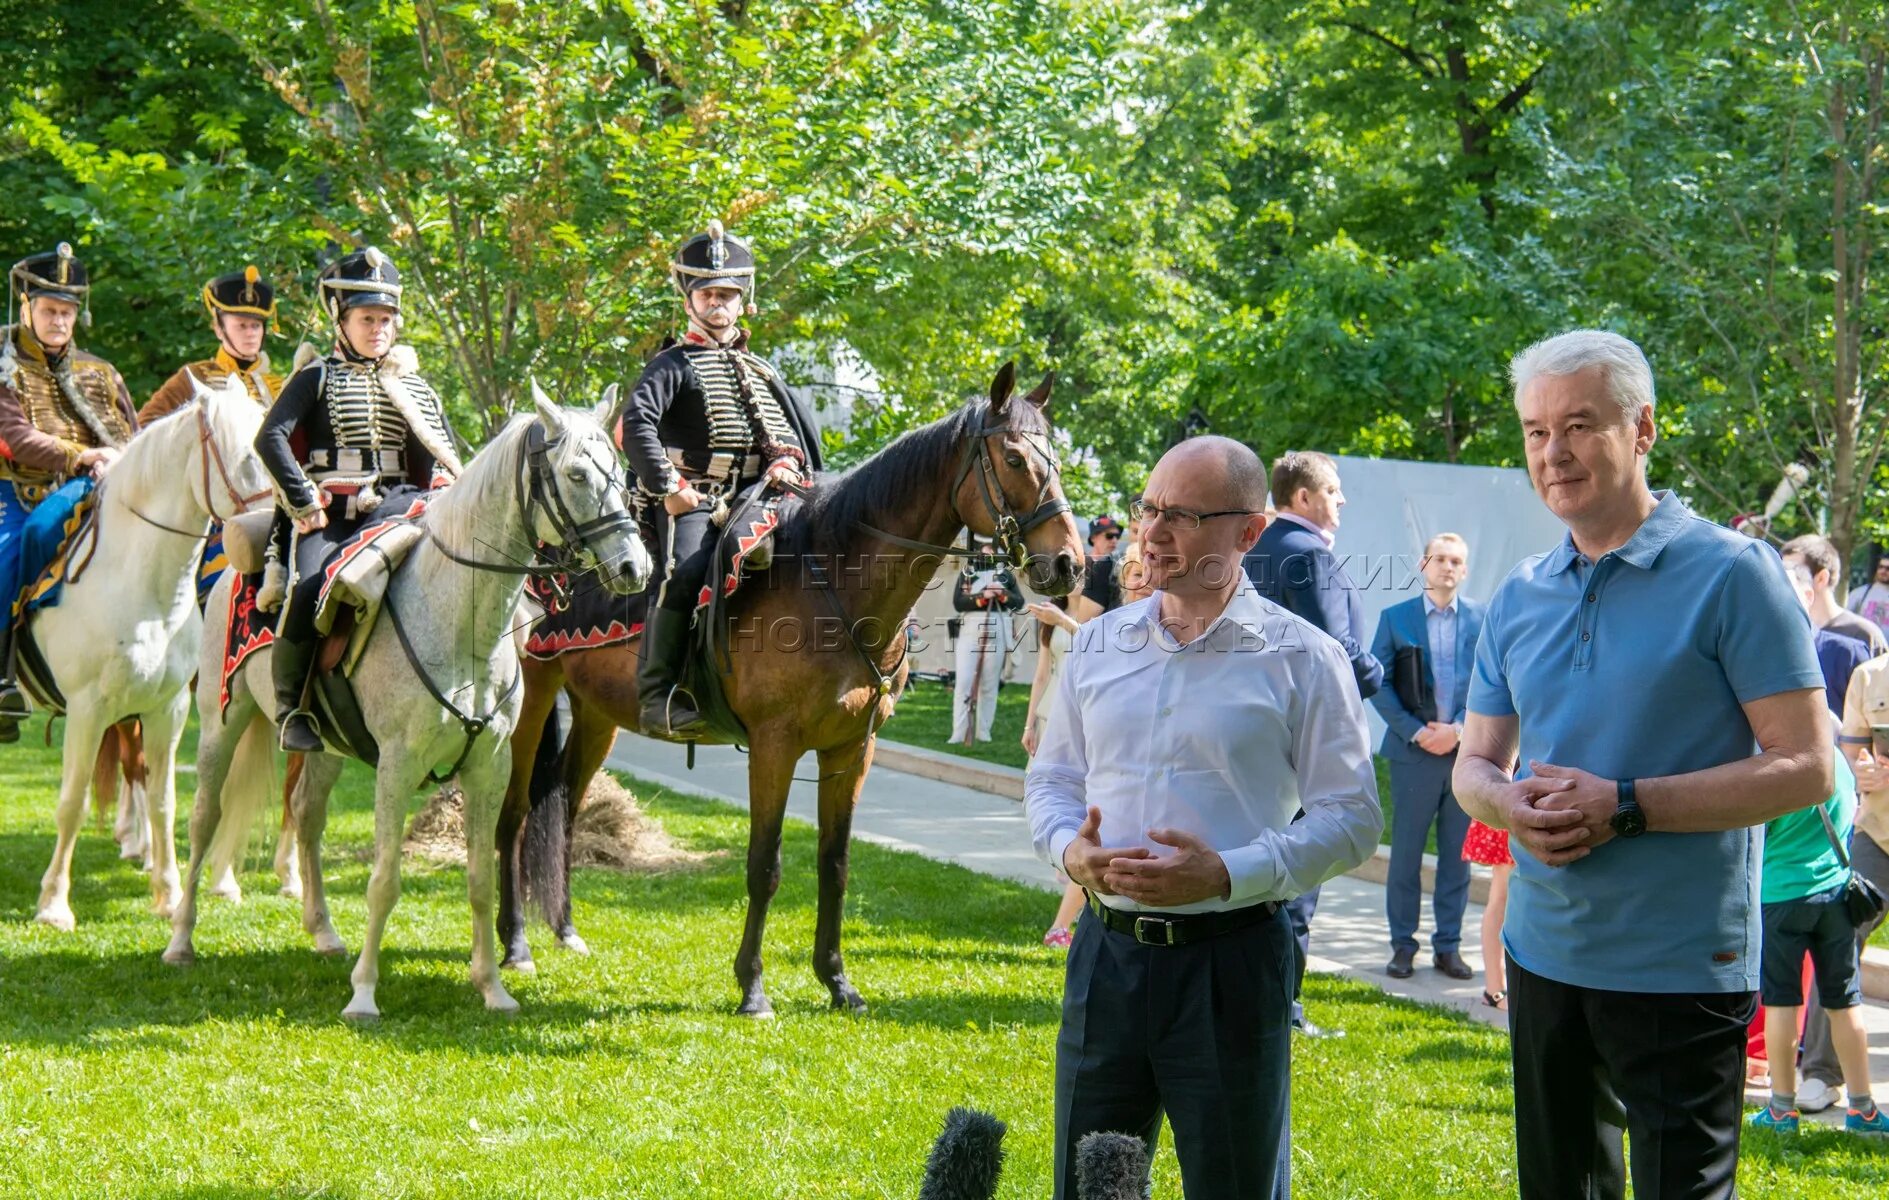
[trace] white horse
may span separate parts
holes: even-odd
[[[196,668],[202,624],[196,602],[196,577],[200,551],[211,519],[226,520],[270,495],[266,476],[252,446],[264,414],[234,375],[223,389],[210,389],[198,382],[195,403],[155,423],[134,437],[96,492],[96,546],[75,546],[74,558],[84,564],[78,579],[66,581],[58,604],[33,614],[31,631],[65,700],[66,723],[55,851],[42,883],[36,920],[67,932],[76,926],[69,900],[71,861],[102,736],[109,727],[131,716],[141,719],[150,781],[146,816],[153,910],[170,917],[181,892],[174,852],[175,758],[188,710],[190,677]]]
[[[646,587],[654,567],[626,510],[626,491],[615,451],[597,414],[559,408],[533,386],[537,413],[514,418],[447,489],[431,500],[422,519],[427,535],[397,569],[351,677],[366,727],[379,746],[375,801],[375,862],[368,889],[369,920],[345,1018],[375,1019],[380,941],[400,889],[399,872],[407,800],[424,781],[456,777],[463,795],[473,936],[472,979],[489,1009],[512,1011],[518,1007],[499,981],[493,921],[497,821],[510,770],[510,737],[520,701],[516,624],[535,542],[543,542],[560,570],[597,568],[606,586],[623,595]],[[208,608],[213,617],[200,668],[198,787],[187,885],[164,961],[181,966],[194,961],[195,896],[206,849],[218,833],[220,791],[228,768],[231,735],[268,721],[273,695],[268,649],[254,653],[230,681],[227,709],[216,703],[222,648],[215,615],[227,609],[222,580]],[[345,954],[326,908],[319,852],[329,795],[343,763],[334,753],[308,754],[294,800],[303,876],[304,926],[321,954]]]

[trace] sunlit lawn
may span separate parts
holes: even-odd
[[[251,898],[241,907],[206,901],[192,970],[159,963],[167,929],[146,911],[147,887],[102,834],[89,830],[80,844],[73,895],[80,931],[64,936],[29,923],[49,848],[54,754],[37,746],[38,722],[0,756],[0,1197],[273,1197],[911,1197],[941,1114],[959,1102],[987,1108],[1011,1124],[1004,1197],[1048,1196],[1051,1073],[1062,960],[1039,945],[1042,893],[864,844],[855,847],[847,927],[849,969],[873,1008],[862,1020],[832,1014],[806,963],[813,928],[812,832],[789,827],[785,877],[769,928],[770,987],[781,1015],[761,1024],[734,1017],[730,964],[745,900],[739,864],[746,819],[724,807],[633,786],[676,839],[718,855],[696,870],[655,877],[579,872],[576,913],[596,955],[585,960],[558,952],[538,933],[540,975],[509,981],[525,1010],[510,1020],[485,1014],[465,978],[468,924],[461,870],[411,862],[391,926],[380,997],[388,1018],[370,1030],[341,1023],[349,963],[317,959],[264,871],[245,872]],[[1320,1018],[1348,1029],[1348,1038],[1295,1047],[1296,1188],[1302,1197],[1511,1196],[1507,1047],[1501,1033],[1352,984],[1315,978],[1309,985]],[[1749,1138],[1744,1183],[1751,1196],[1871,1197],[1889,1188],[1889,1152],[1820,1130],[1794,1142]],[[358,948],[371,820],[362,771],[350,770],[329,834],[331,895],[339,930]],[[1157,1165],[1156,1196],[1178,1196],[1178,1176],[1166,1151]]]

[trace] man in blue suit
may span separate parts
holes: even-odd
[[[1297,451],[1284,454],[1272,465],[1271,488],[1277,519],[1267,525],[1256,546],[1244,556],[1243,567],[1259,594],[1309,621],[1340,643],[1350,662],[1362,696],[1367,699],[1377,692],[1383,680],[1383,667],[1363,644],[1363,615],[1358,590],[1332,549],[1345,500],[1334,461],[1318,452]],[[1309,924],[1316,910],[1319,889],[1314,888],[1285,905],[1295,933],[1296,957],[1292,1026],[1297,1031],[1313,1038],[1328,1033],[1306,1018],[1298,998],[1309,951]]]
[[[1429,832],[1434,825],[1437,835],[1432,947],[1434,967],[1452,979],[1469,980],[1474,973],[1460,955],[1461,925],[1468,895],[1469,871],[1461,851],[1470,820],[1454,798],[1451,783],[1483,612],[1482,606],[1457,594],[1468,573],[1468,546],[1457,533],[1439,533],[1427,544],[1422,564],[1425,593],[1384,610],[1372,646],[1372,655],[1388,667],[1388,683],[1370,699],[1388,727],[1379,751],[1390,763],[1393,808],[1391,852],[1385,903],[1393,951],[1386,973],[1400,979],[1412,976],[1420,918],[1422,857]]]

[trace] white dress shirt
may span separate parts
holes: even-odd
[[[1374,852],[1383,825],[1364,712],[1350,664],[1339,644],[1316,627],[1259,596],[1243,575],[1227,607],[1202,636],[1182,647],[1158,622],[1162,592],[1085,623],[1065,658],[1057,699],[1026,777],[1026,807],[1036,851],[1058,869],[1091,804],[1101,810],[1102,847],[1145,847],[1162,856],[1175,851],[1148,838],[1150,829],[1174,828],[1193,833],[1221,854],[1231,879],[1230,896],[1157,911],[1180,913],[1227,909],[1291,898],[1360,863]],[[1103,896],[1109,906],[1132,911],[1145,907],[1122,896]]]

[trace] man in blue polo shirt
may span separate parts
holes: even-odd
[[[1520,1194],[1527,1200],[1624,1196],[1626,1172],[1621,1125],[1631,1141],[1634,1193],[1643,1200],[1703,1200],[1734,1195],[1746,1025],[1754,1013],[1760,963],[1759,838],[1755,825],[1819,802],[1833,790],[1829,722],[1808,621],[1772,548],[1694,517],[1673,493],[1648,490],[1645,461],[1655,439],[1653,378],[1639,347],[1615,334],[1580,330],[1538,343],[1510,364],[1531,482],[1569,534],[1556,548],[1518,564],[1487,606],[1454,785],[1462,808],[1489,825],[1510,830],[1516,861],[1506,922]]]

